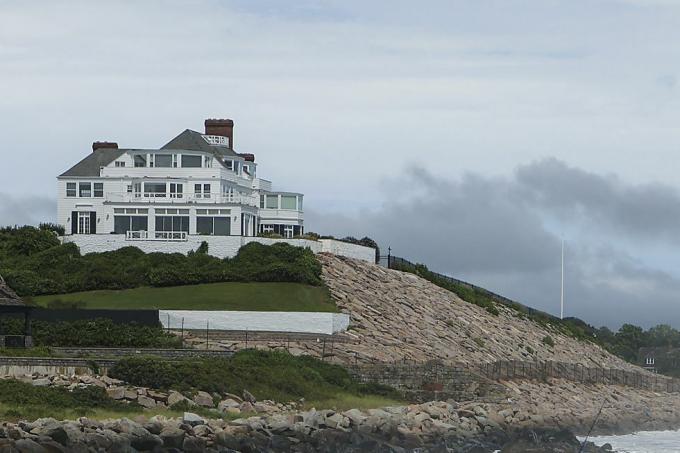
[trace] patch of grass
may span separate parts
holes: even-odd
[[[281,402],[296,401],[303,397],[306,401],[337,403],[365,398],[374,398],[381,401],[394,401],[400,399],[398,392],[390,387],[377,384],[362,384],[354,380],[346,369],[340,366],[327,363],[311,357],[296,357],[284,352],[245,350],[228,359],[220,358],[186,359],[171,362],[147,357],[122,359],[110,371],[110,375],[135,385],[154,388],[178,390],[182,391],[201,390],[209,392],[241,394],[244,389],[248,390],[258,399],[270,399]]]
[[[485,344],[484,340],[478,337],[472,337],[473,341],[480,347],[484,347],[485,345]]]
[[[0,348],[0,356],[3,357],[54,357],[56,356],[48,347],[40,346],[39,347],[27,348]]]
[[[216,310],[324,312],[338,312],[337,307],[333,303],[327,288],[296,283],[250,283],[226,282],[174,287],[146,287],[123,290],[100,290],[50,296],[40,296],[32,298],[35,304],[46,307],[78,305],[79,308],[90,309],[171,309]]]

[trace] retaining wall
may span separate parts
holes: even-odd
[[[97,234],[93,235],[71,235],[60,238],[65,243],[75,243],[83,254],[116,250],[124,247],[133,246],[138,248],[147,253],[159,252],[164,253],[179,253],[186,254],[191,251],[195,251],[203,242],[208,242],[208,253],[219,258],[233,257],[243,245],[253,242],[257,242],[267,245],[283,242],[296,246],[309,248],[315,253],[325,252],[371,262],[375,262],[375,249],[363,246],[330,239],[324,239],[317,241],[302,239],[277,239],[258,237],[226,236],[212,236],[192,235],[188,236],[186,241],[125,240],[125,235],[109,234]]]
[[[354,377],[362,382],[373,382],[391,386],[402,392],[407,398],[421,402],[445,399],[453,399],[457,401],[468,401],[474,399],[480,399],[495,400],[503,397],[505,390],[502,386],[473,372],[465,366],[447,365],[435,361],[425,363],[411,364],[407,363],[354,365],[349,367],[350,372]]]
[[[183,310],[159,310],[159,319],[165,328],[176,329],[182,328],[196,330],[226,330],[249,331],[284,332],[312,333],[329,335],[338,332],[347,330],[349,323],[349,315],[336,313],[302,312],[258,312],[236,311],[205,311]]]
[[[11,376],[18,377],[28,375],[35,373],[51,375],[53,374],[72,375],[91,375],[95,374],[90,366],[93,362],[96,363],[99,369],[97,374],[106,375],[108,370],[117,362],[115,360],[89,359],[63,358],[4,357],[0,357],[0,376]]]

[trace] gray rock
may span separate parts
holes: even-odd
[[[183,422],[191,426],[195,426],[205,424],[205,422],[203,418],[196,414],[189,412],[184,412],[182,420],[183,420]]]
[[[201,406],[206,407],[214,407],[214,404],[213,397],[209,394],[207,392],[199,391],[194,395],[193,400],[195,403]]]
[[[48,453],[47,449],[46,449],[35,441],[28,439],[20,439],[15,442],[14,447],[18,452],[23,453]]]
[[[121,400],[125,398],[125,388],[123,387],[110,387],[106,389],[107,395],[111,398],[115,400]]]
[[[143,395],[139,395],[137,399],[137,403],[141,406],[145,408],[154,408],[156,405],[156,401],[152,398]]]
[[[252,404],[256,402],[256,400],[254,396],[247,390],[244,389],[243,392],[243,398],[244,402],[248,402]]]
[[[206,440],[202,438],[198,437],[191,437],[187,436],[184,440],[182,447],[185,452],[194,453],[201,453],[205,451],[206,447]]]
[[[182,448],[184,440],[186,434],[184,430],[177,428],[166,427],[161,431],[159,435],[163,443],[163,447],[167,449],[170,448],[175,448],[179,449]]]

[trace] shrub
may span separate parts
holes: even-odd
[[[27,227],[0,229],[0,272],[20,296],[56,294],[105,289],[117,290],[145,286],[170,286],[231,281],[289,282],[321,285],[321,266],[311,250],[282,243],[269,246],[253,242],[242,247],[234,258],[222,260],[207,254],[207,243],[203,242],[196,251],[187,255],[156,253],[147,254],[134,247],[125,247],[114,251],[82,255],[74,243],[61,244],[52,231]]]
[[[174,335],[167,332],[159,326],[155,327],[140,325],[135,323],[123,324],[117,324],[109,319],[97,319],[93,320],[63,321],[62,322],[32,321],[32,329],[33,339],[36,346],[66,347],[77,347],[154,348],[176,348],[181,347],[181,339]],[[0,330],[10,335],[23,335],[23,319],[13,318],[0,318]]]
[[[555,345],[554,341],[551,336],[546,336],[542,339],[542,343],[550,347],[554,347]]]
[[[240,394],[245,388],[259,399],[272,399],[278,401],[288,401],[303,398],[314,400],[330,398],[341,392],[357,395],[375,395],[398,398],[397,392],[390,387],[377,384],[361,384],[354,380],[346,369],[338,365],[329,364],[310,357],[296,357],[284,352],[274,352],[251,350],[238,352],[230,359],[221,358],[187,359],[170,362],[160,359],[144,357],[134,357],[120,360],[110,371],[111,376],[139,386],[187,391],[198,390],[209,392]]]

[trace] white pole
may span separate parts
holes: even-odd
[[[561,256],[561,288],[560,311],[560,319],[563,319],[564,309],[564,239],[562,239]]]

